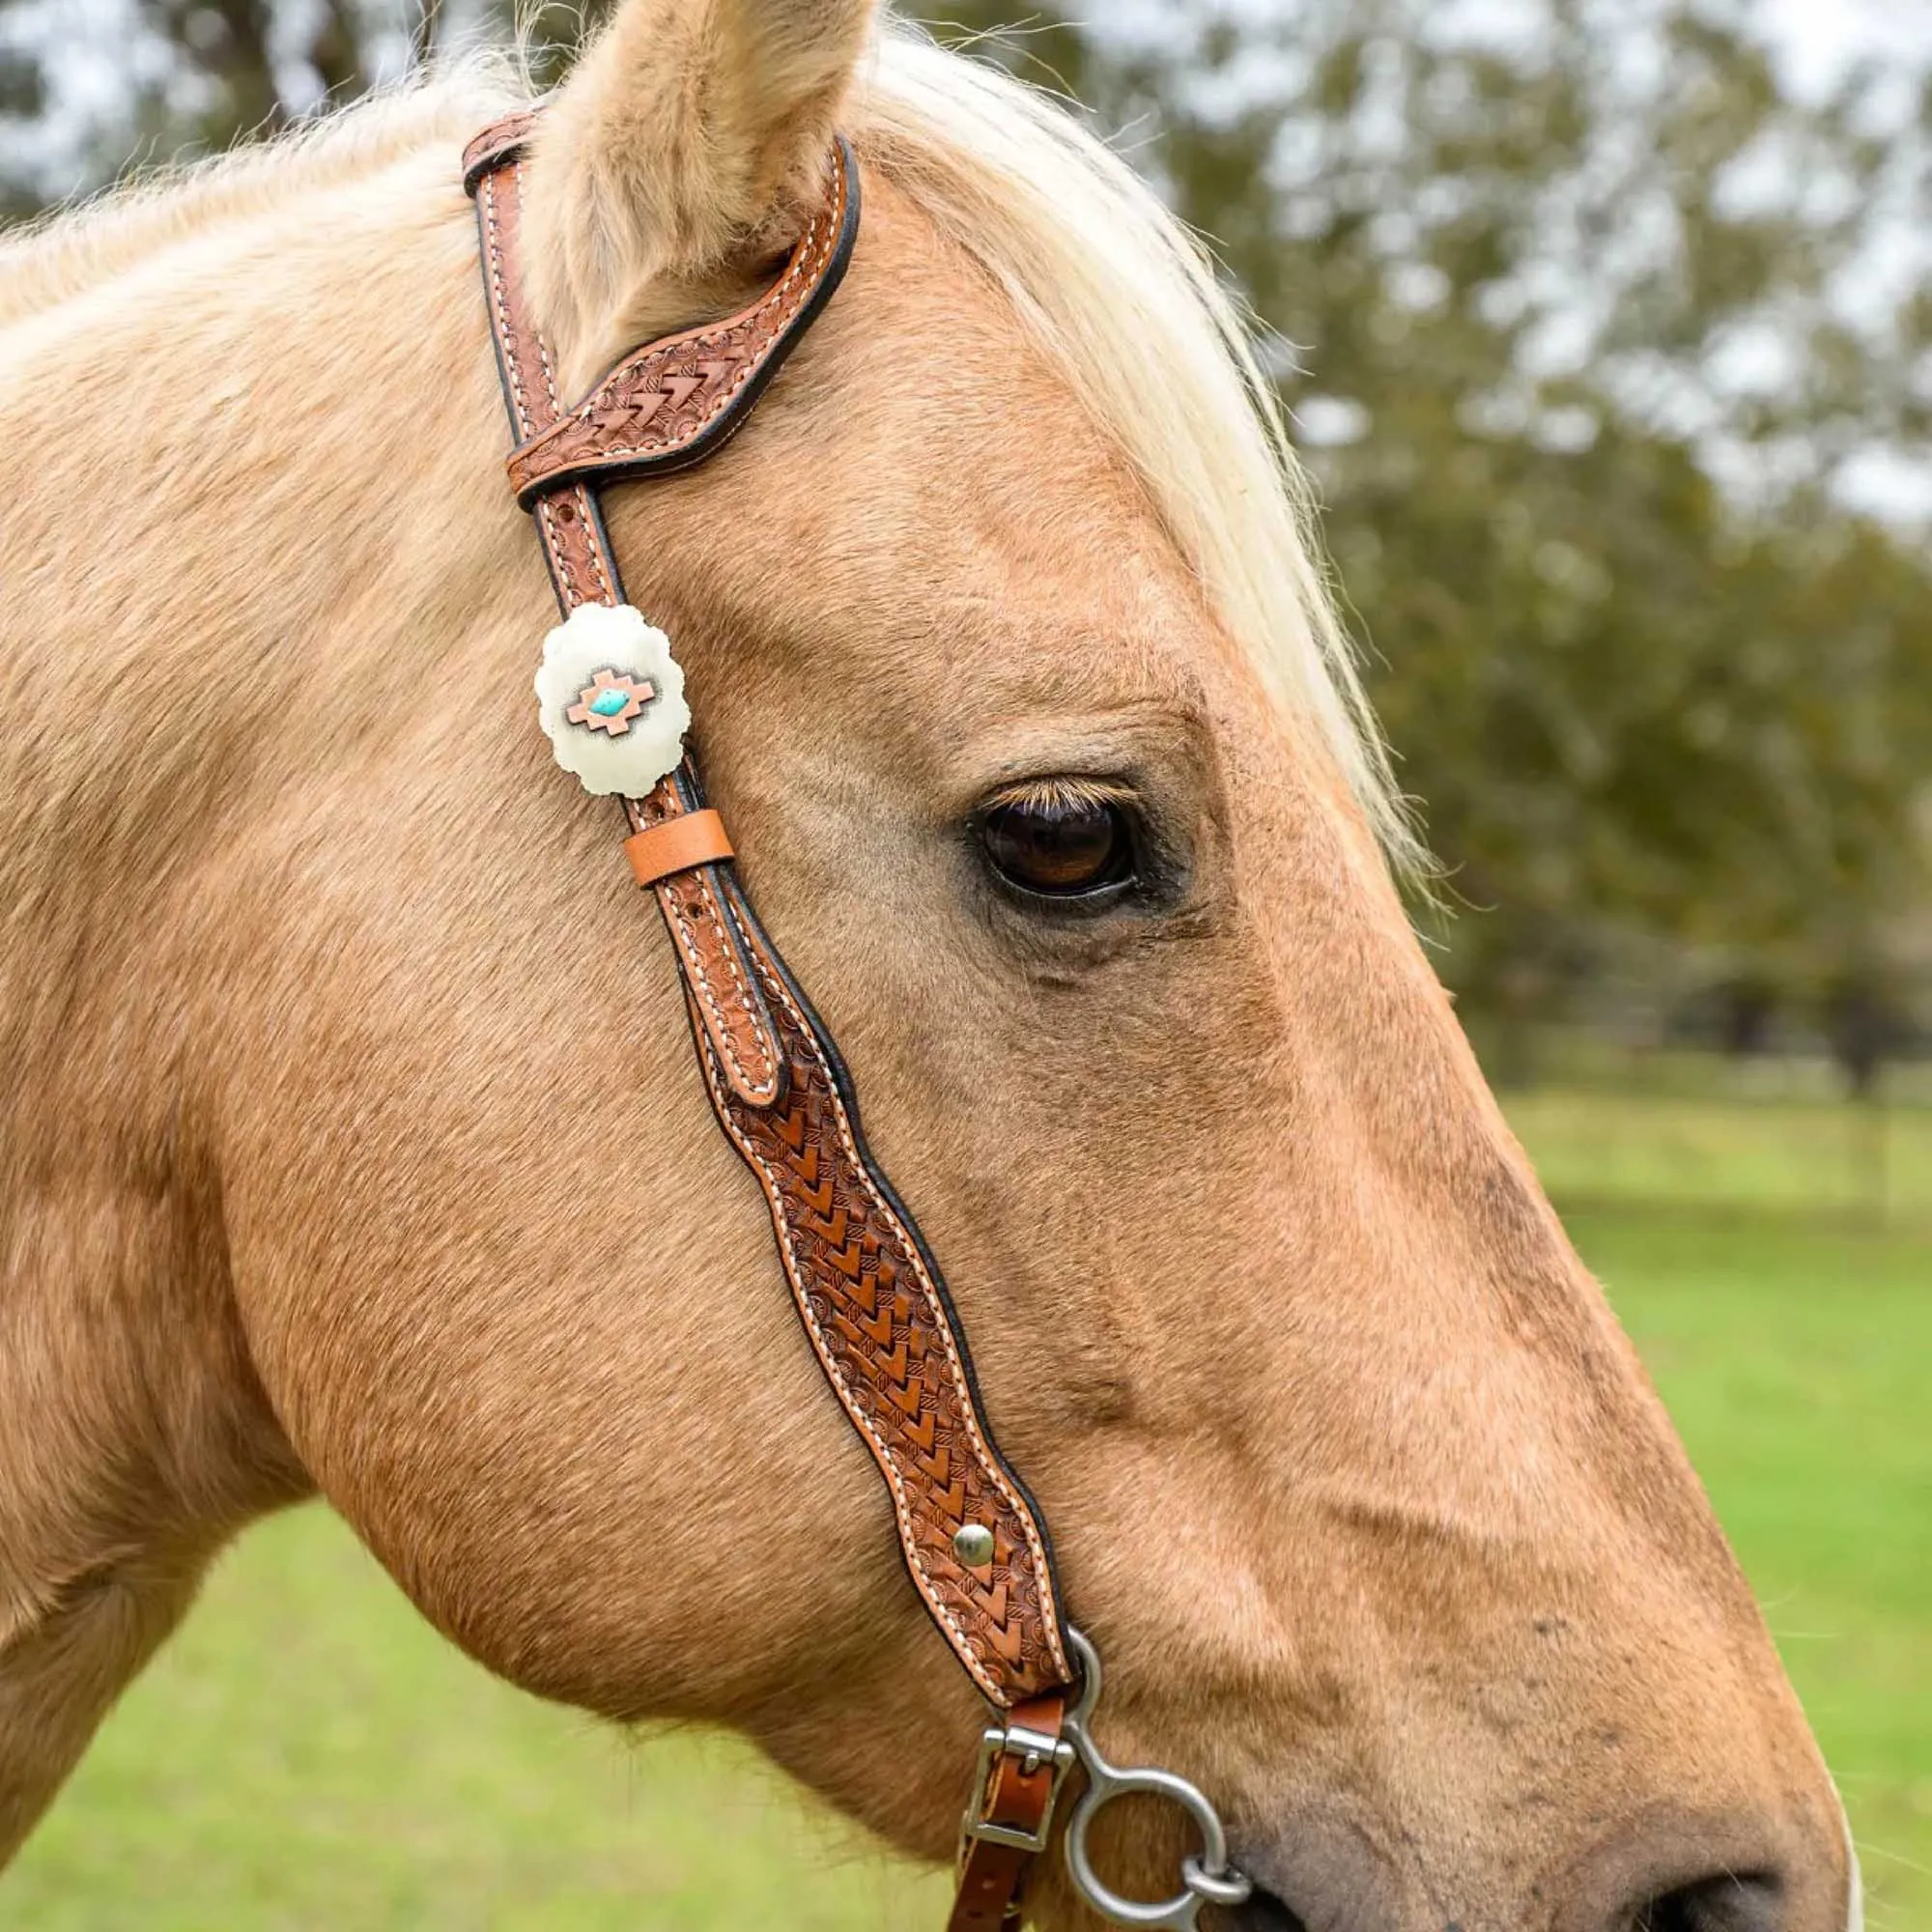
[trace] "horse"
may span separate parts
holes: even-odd
[[[865,1091],[868,1134],[947,1265],[987,1413],[1051,1522],[1067,1604],[1108,1659],[1107,1748],[1173,1765],[1213,1799],[1251,1891],[1215,1909],[1232,1932],[1840,1932],[1861,1917],[1844,1813],[1760,1615],[1658,1398],[1503,1122],[1404,908],[1413,841],[1331,603],[1277,401],[1210,261],[1133,174],[1053,101],[877,17],[873,0],[625,0],[546,106],[524,167],[527,289],[568,396],[639,343],[743,303],[813,216],[835,130],[856,154],[866,209],[847,277],[740,436],[700,469],[608,493],[609,533],[637,605],[677,643],[707,772],[750,887]],[[322,1495],[445,1636],[511,1682],[618,1722],[678,1719],[733,1728],[836,1808],[916,1856],[946,1857],[982,1702],[909,1588],[874,1468],[828,1394],[776,1271],[765,1204],[708,1116],[668,943],[534,727],[527,678],[548,621],[543,564],[500,474],[505,438],[460,151],[523,94],[513,71],[475,60],[299,132],[67,216],[0,248],[0,407],[20,469],[0,535],[6,841],[0,1117],[0,1854],[16,1847],[227,1541],[268,1511]],[[1094,1853],[1123,1889],[1159,1889],[1186,1825],[1105,1817]],[[1043,1928],[1093,1922],[1052,1869],[1027,1903]]]

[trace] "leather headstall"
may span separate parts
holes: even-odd
[[[733,848],[689,756],[643,796],[622,798],[626,851],[640,886],[654,893],[681,971],[701,1070],[719,1122],[762,1187],[795,1306],[828,1382],[883,1472],[909,1575],[942,1635],[1004,1719],[987,1731],[963,1837],[960,1887],[951,1932],[995,1932],[1017,1925],[1027,1867],[1046,1844],[1054,1801],[1073,1755],[1061,1734],[1076,1679],[1041,1515],[997,1450],[983,1419],[964,1339],[936,1264],[862,1138],[851,1082],[827,1033],[754,914],[732,867]],[[705,460],[730,438],[839,284],[857,238],[861,182],[849,144],[836,142],[825,199],[770,289],[738,315],[649,344],[625,356],[580,402],[564,406],[552,355],[526,309],[521,263],[524,154],[539,114],[526,109],[485,130],[465,153],[465,185],[476,201],[488,307],[515,444],[507,465],[517,501],[532,515],[562,612],[626,602],[596,496],[603,484],[669,473]]]

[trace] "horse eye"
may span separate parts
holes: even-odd
[[[1087,785],[1049,782],[1028,786],[1000,797],[982,813],[980,830],[980,842],[993,868],[1009,886],[1033,895],[1071,899],[1132,882],[1134,872],[1134,845],[1127,814],[1121,803]]]

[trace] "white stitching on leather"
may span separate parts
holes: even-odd
[[[503,269],[503,249],[497,201],[497,170],[494,169],[481,182],[479,191],[483,201],[488,275],[496,332],[508,372],[520,440],[528,440],[537,423],[524,384],[517,333],[510,317]],[[566,544],[558,530],[553,501],[547,497],[536,505],[540,535],[568,600],[584,602],[570,567]],[[587,553],[603,602],[617,601],[601,552],[587,490],[580,484],[576,491]],[[539,332],[534,338],[554,425],[557,415],[556,386],[546,342]],[[524,166],[520,159],[511,165],[510,174],[520,207]]]
[[[980,1431],[979,1420],[943,1302],[925,1268],[920,1250],[904,1224],[875,1187],[867,1162],[860,1156],[842,1101],[827,1068],[827,1093],[844,1151],[877,1211],[895,1230],[933,1312],[961,1400],[962,1416],[984,1473],[1021,1520],[1037,1569],[1050,1652],[1065,1682],[1073,1676],[1060,1644],[1050,1567],[1030,1510],[1014,1491]],[[781,975],[764,969],[757,948],[733,910],[731,916],[751,956],[758,962],[768,998],[777,999],[817,1053],[816,1035],[791,999]]]
[[[531,420],[524,393],[521,371],[515,355],[502,270],[502,253],[497,208],[496,172],[485,175],[480,189],[483,199],[490,290],[498,342],[502,344],[520,433],[527,437]]]
[[[750,991],[740,972],[735,951],[724,930],[714,892],[701,871],[695,871],[659,882],[655,889],[714,1023],[710,1031],[714,1033],[746,1096],[755,1103],[777,1095],[779,1080],[777,1042],[768,1045]],[[742,1006],[750,1019],[759,1060],[769,1070],[757,1077],[749,1072],[739,1055],[724,1010],[705,970],[696,936],[673,889],[686,876],[703,904],[705,918],[717,938],[719,950]]]
[[[955,1650],[977,1683],[996,1704],[1011,1693],[980,1663],[975,1645],[928,1582],[916,1525],[902,1480],[890,1450],[837,1372],[828,1378],[850,1421],[871,1448],[889,1486],[903,1546],[913,1558],[915,1578],[925,1605],[954,1639]],[[782,1263],[797,1307],[828,1370],[836,1370],[838,1359],[818,1321],[803,1278],[793,1231],[784,1210],[784,1190],[773,1168],[739,1127],[723,1091],[716,1058],[707,1043],[702,1057],[706,1081],[713,1096],[715,1109],[728,1136],[757,1172],[771,1208]]]
[[[681,352],[726,340],[733,329],[764,317],[795,281],[805,280],[796,297],[772,325],[775,335],[786,327],[806,301],[833,249],[843,221],[845,191],[841,167],[833,204],[820,214],[825,228],[810,255],[798,253],[782,278],[753,309],[710,331],[690,337],[676,345]],[[702,417],[685,433],[598,450],[593,461],[600,467],[660,452],[693,440],[727,411],[741,390],[767,358],[772,344],[767,343],[765,352],[747,361],[730,385],[718,396]],[[648,354],[639,361],[622,363],[590,397],[540,433],[546,440],[570,426],[589,423],[603,408],[616,408],[614,401],[606,401],[616,384],[650,360]]]

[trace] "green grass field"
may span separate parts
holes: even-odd
[[[497,1684],[432,1634],[335,1521],[313,1508],[263,1526],[225,1562],[186,1629],[124,1702],[54,1812],[0,1889],[0,1925],[35,1932],[582,1932],[785,1927],[790,1932],[896,1932],[940,1921],[939,1883],[869,1850],[719,1740],[671,1735],[636,1747]],[[1907,1116],[1890,1148],[1881,1230],[1851,1123],[1840,1110],[1536,1094],[1511,1110],[1661,1384],[1754,1583],[1843,1787],[1866,1865],[1874,1932],[1932,1932],[1932,1118]]]

